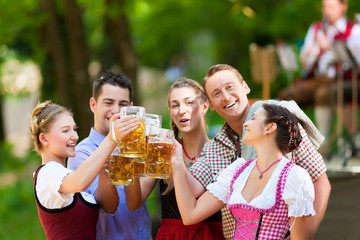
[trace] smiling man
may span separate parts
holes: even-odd
[[[225,168],[237,158],[241,156],[247,160],[256,157],[256,152],[247,145],[242,143],[243,125],[247,119],[251,118],[252,114],[262,105],[263,101],[250,106],[247,95],[250,91],[250,89],[238,71],[230,65],[223,64],[219,64],[211,67],[203,81],[203,86],[209,99],[211,109],[215,111],[226,120],[226,122],[220,132],[204,146],[203,151],[197,159],[197,160],[190,170],[189,181],[191,181],[192,189],[193,193],[198,196],[205,191],[206,186],[215,181],[217,176],[221,170]],[[283,102],[268,100],[286,107],[300,119],[304,126],[300,128],[303,139],[300,145],[292,154],[291,158],[299,165],[308,171],[314,183],[315,193],[315,198],[314,207],[316,211],[316,216],[312,217],[312,227],[309,234],[313,237],[325,211],[330,191],[330,185],[326,173],[326,168],[322,157],[316,150],[323,138],[319,133],[313,124],[294,102],[281,101]],[[227,239],[232,239],[234,230],[234,221],[231,214],[227,208],[222,208],[224,237]]]
[[[132,97],[132,86],[130,80],[124,75],[113,72],[105,72],[93,83],[93,96],[90,100],[90,108],[94,115],[94,126],[91,130],[89,136],[79,143],[76,147],[76,157],[69,158],[68,163],[68,168],[74,170],[78,168],[82,162],[90,156],[105,138],[109,131],[109,125],[111,116],[120,112],[121,107],[132,105],[131,99]],[[136,211],[130,211],[127,209],[124,190],[124,186],[116,186],[119,197],[119,207],[114,215],[109,215],[100,209],[99,214],[99,218],[97,226],[97,239],[112,240],[118,239],[135,240],[148,240],[151,236],[151,221],[146,202]],[[98,183],[98,176],[85,192],[94,195],[97,189]],[[128,123],[121,119],[120,120],[125,125]]]

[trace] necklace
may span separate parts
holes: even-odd
[[[190,161],[188,165],[189,168],[194,164],[197,156],[196,156],[192,158],[188,155],[184,147],[183,143],[183,139],[181,137],[179,142],[182,146],[182,148],[186,156]],[[210,140],[210,138],[207,139]]]
[[[188,155],[185,149],[181,138],[181,141],[179,141],[182,146],[182,148],[186,156],[190,161],[187,167],[190,168],[195,162],[195,160],[197,156],[196,156],[192,158]]]
[[[182,143],[181,141],[181,144],[184,152],[188,159],[191,159],[189,160],[194,161],[196,158],[196,156],[192,158],[190,157],[189,156],[186,151]]]
[[[268,170],[269,170],[270,167],[281,160],[281,158],[280,158],[276,160],[267,167],[264,171],[260,171],[260,169],[259,169],[257,161],[256,162],[256,166],[259,173],[259,179],[262,179],[263,175],[263,173],[264,173]]]

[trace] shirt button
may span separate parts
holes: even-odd
[[[141,226],[140,231],[143,231],[143,228]]]

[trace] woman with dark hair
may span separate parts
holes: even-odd
[[[245,130],[243,141],[257,149],[257,158],[246,161],[242,158],[238,159],[221,172],[215,182],[207,186],[207,191],[199,199],[195,198],[186,181],[181,147],[178,143],[172,161],[173,176],[177,201],[184,224],[196,224],[220,209],[227,204],[236,221],[234,239],[284,239],[290,229],[291,239],[308,239],[309,227],[309,215],[316,215],[313,207],[314,195],[314,188],[309,174],[303,169],[287,159],[283,155],[296,149],[302,140],[297,119],[285,108],[271,104],[265,104],[254,113],[251,119],[244,124]]]

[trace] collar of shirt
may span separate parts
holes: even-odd
[[[222,128],[221,130],[214,138],[215,141],[219,141],[220,142],[224,145],[232,149],[236,150],[236,147],[227,135],[226,131],[227,123],[225,123]],[[238,138],[237,140],[239,140]]]
[[[335,25],[334,25],[337,30],[341,32],[345,32],[345,31],[347,27],[347,18],[345,17],[343,17],[339,19],[335,22]]]
[[[90,140],[96,145],[97,148],[102,142],[105,138],[105,136],[96,130],[92,127],[89,135]]]
[[[339,32],[345,32],[347,27],[347,19],[346,17],[342,17],[336,21],[334,25],[332,25],[328,26],[327,30],[327,34],[329,38],[329,39],[333,39],[335,35]]]

